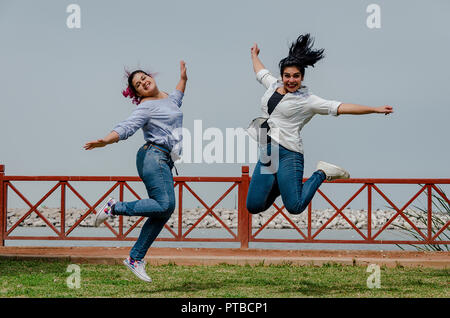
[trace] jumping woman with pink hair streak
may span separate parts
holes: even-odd
[[[145,185],[149,198],[130,202],[118,202],[113,198],[109,198],[106,204],[96,214],[95,226],[98,226],[111,217],[118,215],[147,217],[136,242],[131,250],[128,258],[122,262],[140,279],[151,283],[151,278],[146,274],[144,258],[148,250],[170,217],[175,208],[174,182],[172,172],[175,161],[181,153],[181,134],[177,135],[174,131],[181,132],[183,115],[181,107],[187,80],[186,67],[184,61],[180,61],[180,79],[174,91],[170,94],[160,91],[152,74],[139,70],[135,71],[128,75],[128,84],[122,95],[131,99],[137,106],[129,117],[116,125],[108,135],[101,139],[88,142],[83,146],[87,150],[102,147],[126,139],[134,134],[138,129],[142,129],[146,143],[137,152],[136,164],[138,173]]]

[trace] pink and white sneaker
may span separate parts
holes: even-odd
[[[112,217],[112,207],[115,203],[116,205],[116,200],[112,198],[109,198],[108,200],[102,208],[101,210],[96,213],[95,226],[97,227],[101,224],[106,220],[111,217]]]
[[[125,265],[140,279],[147,282],[152,282],[152,280],[147,274],[145,270],[146,261],[142,260],[134,260],[130,258],[132,257],[129,257],[123,261],[124,265]]]

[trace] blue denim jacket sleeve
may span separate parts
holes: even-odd
[[[119,140],[124,140],[128,138],[134,134],[138,129],[143,127],[147,123],[149,119],[150,111],[148,108],[138,106],[127,119],[117,124],[112,130],[115,131],[119,134]]]
[[[181,107],[182,103],[182,100],[185,94],[177,89],[175,89],[169,96],[170,99],[179,107]]]

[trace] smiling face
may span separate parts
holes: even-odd
[[[142,72],[139,72],[134,75],[131,81],[133,86],[134,87],[136,91],[138,96],[142,98],[145,97],[149,97],[154,96],[158,93],[158,89],[155,80],[150,76]]]
[[[289,66],[284,68],[282,75],[282,79],[285,91],[291,93],[292,93],[298,90],[301,86],[302,80],[303,80],[303,76],[300,70],[295,66]]]

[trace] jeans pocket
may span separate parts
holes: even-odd
[[[159,167],[162,174],[166,177],[174,178],[173,177],[172,171],[173,167],[173,161],[169,158],[160,158],[158,161]]]

